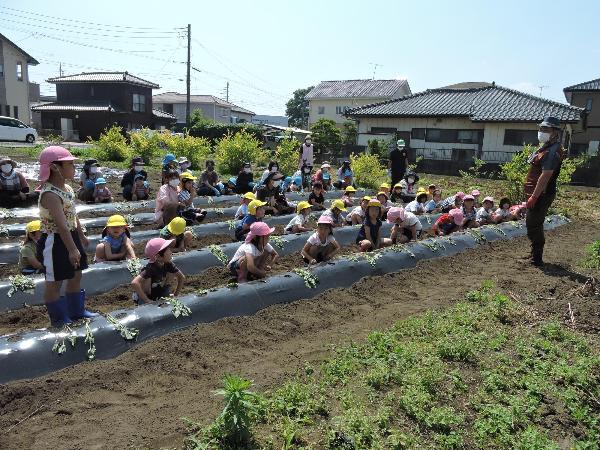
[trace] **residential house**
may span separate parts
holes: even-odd
[[[190,114],[194,111],[199,110],[203,116],[216,122],[227,123],[251,123],[255,113],[251,111],[219,98],[212,95],[190,95]],[[153,95],[153,101],[156,106],[162,110],[173,114],[177,119],[177,123],[184,125],[186,122],[186,103],[187,99],[186,94],[182,94],[174,92],[167,92]]]
[[[308,123],[309,127],[320,119],[324,118],[334,120],[340,127],[347,119],[344,115],[348,110],[365,105],[398,98],[412,94],[407,80],[342,80],[340,81],[323,81],[309,91],[305,98],[309,103],[309,112]]]
[[[537,144],[538,124],[547,116],[557,116],[564,125],[563,144],[568,148],[573,129],[578,128],[584,109],[567,105],[489,83],[478,83],[474,88],[472,84],[464,84],[429,90],[401,98],[364,106],[348,111],[347,116],[358,121],[358,144],[366,146],[370,139],[393,140],[403,138],[411,149],[413,159],[420,156],[424,159],[423,166],[428,171],[451,173],[472,165],[474,157],[490,163],[498,164],[510,160],[526,143]]]
[[[47,81],[56,85],[56,101],[33,106],[31,111],[41,113],[42,132],[46,133],[61,134],[64,139],[85,141],[89,138],[97,139],[103,130],[116,124],[126,130],[137,129],[143,127],[154,129],[162,129],[175,124],[175,117],[171,114],[153,108],[152,99],[152,90],[160,87],[156,84],[125,72],[91,72],[52,78]]]
[[[564,88],[563,90],[567,101],[574,106],[582,107],[586,110],[585,129],[573,134],[572,139],[571,149],[574,154],[581,154],[598,155],[600,150],[600,78],[594,80],[585,82]]]
[[[288,127],[289,123],[289,118],[285,116],[260,115],[259,115],[257,115],[252,118],[252,123],[258,125],[273,125],[283,127]]]
[[[0,115],[9,116],[18,119],[26,124],[30,124],[29,77],[29,65],[39,65],[38,61],[2,34],[0,34]]]

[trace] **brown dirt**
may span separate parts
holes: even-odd
[[[171,447],[180,445],[185,427],[181,417],[192,417],[202,423],[210,422],[220,412],[221,400],[211,394],[225,373],[236,373],[255,380],[256,390],[273,389],[307,362],[318,361],[330,354],[330,344],[342,344],[363,338],[372,330],[392,325],[395,321],[420,312],[449,305],[486,279],[494,280],[498,286],[538,309],[540,314],[555,316],[566,321],[567,302],[571,302],[578,330],[598,334],[600,326],[596,295],[577,295],[586,278],[579,273],[592,274],[576,267],[583,257],[585,245],[600,237],[600,228],[588,222],[578,222],[547,233],[547,267],[543,270],[521,263],[518,258],[525,255],[528,246],[526,238],[489,244],[455,256],[420,262],[416,268],[380,277],[368,277],[351,286],[330,290],[309,300],[270,307],[250,317],[237,317],[197,326],[147,342],[112,360],[83,363],[50,375],[31,380],[15,382],[0,387],[0,444],[1,449],[40,448],[45,449]],[[5,431],[27,417],[25,422]]]

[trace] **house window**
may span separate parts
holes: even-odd
[[[397,128],[375,127],[371,127],[371,133],[374,134],[395,134],[397,130]]]
[[[325,114],[325,107],[323,106],[319,106],[318,109],[318,114],[321,115]]]
[[[536,130],[514,130],[506,129],[504,133],[504,141],[503,145],[521,146],[527,144],[534,145],[538,145],[537,132]]]
[[[411,131],[411,139],[424,140],[425,138],[425,128],[413,128]]]
[[[13,106],[13,113],[14,111],[13,117],[18,119],[19,115],[18,117],[18,106]]]
[[[450,143],[461,143],[478,144],[483,133],[483,130],[467,130],[445,129],[427,129],[425,133],[425,139],[427,142]]]
[[[141,94],[133,94],[133,111],[138,112],[146,112],[145,96]]]
[[[588,98],[586,102],[586,106],[585,108],[588,112],[592,110],[592,106],[593,100],[592,98]]]
[[[90,94],[93,98],[94,94],[94,86],[91,86],[90,89]]]
[[[17,62],[16,67],[16,72],[17,80],[19,81],[23,81],[23,66],[22,62]]]
[[[8,118],[10,115],[10,107],[9,105],[5,105],[5,114]]]
[[[226,117],[228,116],[228,112],[227,108],[221,108],[221,117]]]
[[[3,64],[0,64],[0,77],[4,77],[4,69]]]

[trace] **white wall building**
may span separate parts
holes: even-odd
[[[309,102],[309,127],[320,119],[324,118],[334,120],[339,126],[348,119],[343,115],[349,110],[357,107],[387,100],[399,98],[411,94],[410,87],[407,80],[343,80],[341,81],[323,81],[313,88],[305,97]]]
[[[14,117],[27,124],[30,124],[29,76],[28,65],[39,65],[38,61],[31,56],[3,35],[0,33],[0,115]]]

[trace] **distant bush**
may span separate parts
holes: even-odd
[[[157,136],[161,144],[162,152],[167,153],[171,153],[178,157],[185,157],[190,161],[192,169],[198,170],[204,168],[204,160],[209,159],[212,153],[212,149],[209,140],[205,138],[189,136],[176,136],[166,133],[162,133]]]
[[[241,131],[251,134],[256,139],[261,142],[263,141],[263,133],[261,128],[255,125],[246,123],[236,124],[228,124],[216,122],[206,118],[197,111],[194,111],[190,120],[190,127],[188,131],[188,134],[194,137],[200,137],[208,139],[213,144],[224,137],[229,134],[235,134]]]
[[[130,158],[131,154],[130,148],[128,146],[125,137],[122,133],[120,127],[116,126],[111,126],[113,127],[105,129],[97,141],[89,140],[88,142],[93,145],[93,154],[98,160],[105,161],[122,162]]]
[[[259,158],[262,148],[261,142],[252,134],[244,130],[232,134],[228,134],[217,142],[216,148],[215,157],[219,170],[223,173],[234,175],[238,173],[244,162],[254,162]]]
[[[153,158],[158,157],[161,152],[161,144],[160,135],[155,131],[144,128],[140,130],[129,134],[131,151],[134,156],[141,156],[146,164],[150,164]]]
[[[299,155],[298,151],[301,144],[296,138],[283,139],[278,145],[275,154],[275,158],[278,163],[280,172],[288,176],[292,176],[298,167]]]
[[[351,157],[351,165],[354,176],[354,180],[357,185],[366,188],[376,190],[379,186],[387,177],[387,170],[381,163],[377,155],[362,154],[358,155],[353,154]]]

